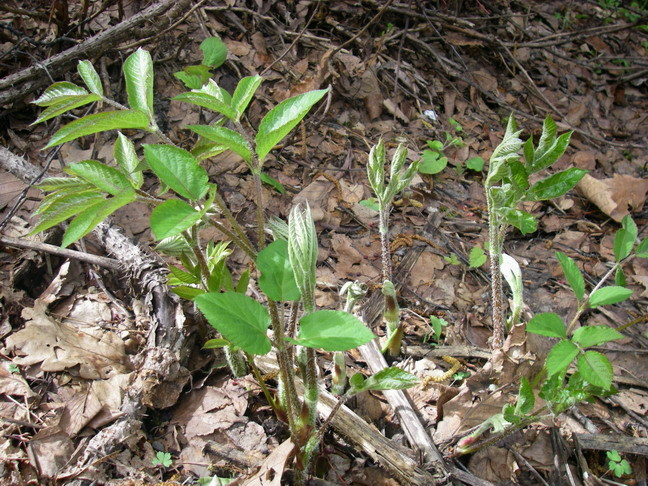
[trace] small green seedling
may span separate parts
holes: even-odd
[[[152,465],[158,467],[163,467],[168,468],[173,464],[173,460],[170,453],[162,451],[158,451],[155,456],[151,461]]]
[[[224,63],[227,57],[227,47],[219,37],[210,37],[202,41],[200,48],[203,54],[202,64],[187,66],[181,71],[174,73],[174,77],[182,81],[187,88],[192,89],[199,89],[206,84],[211,77],[210,71],[219,67]]]
[[[612,471],[617,478],[621,478],[622,476],[632,474],[632,469],[629,463],[626,459],[622,459],[617,450],[606,451],[606,455],[609,461],[608,466],[609,470]]]
[[[469,254],[469,268],[478,268],[485,264],[487,260],[487,256],[483,249],[479,246],[474,246],[471,250]]]
[[[444,319],[436,316],[431,315],[429,318],[433,333],[431,338],[435,343],[439,343],[441,340],[441,336],[444,328],[448,326],[448,322]]]
[[[432,175],[436,174],[444,170],[448,163],[448,158],[444,151],[451,147],[462,147],[465,145],[461,135],[463,128],[461,124],[452,118],[447,119],[455,133],[454,135],[448,131],[445,131],[445,141],[437,140],[431,140],[427,141],[428,148],[423,150],[418,171],[423,174]],[[485,163],[484,159],[478,156],[470,158],[465,161],[466,168],[478,172],[482,171]],[[458,171],[463,171],[463,168],[457,167]]]

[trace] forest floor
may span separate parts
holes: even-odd
[[[624,215],[632,215],[642,239],[648,236],[645,200],[648,189],[648,6],[645,0],[551,1],[510,0],[444,1],[193,1],[160,29],[150,22],[69,60],[46,64],[68,49],[76,49],[148,8],[152,2],[129,0],[35,2],[15,0],[0,5],[0,138],[5,149],[56,176],[66,164],[88,159],[112,161],[113,133],[84,137],[50,152],[41,150],[62,122],[58,119],[32,126],[42,109],[30,103],[53,81],[79,81],[75,62],[90,58],[113,98],[124,103],[123,60],[139,46],[151,52],[155,65],[155,105],[158,124],[176,144],[189,149],[195,138],[184,126],[213,121],[208,112],[170,99],[186,89],[172,74],[201,61],[200,41],[218,35],[228,47],[227,61],[212,72],[214,81],[231,92],[241,77],[259,73],[265,79],[246,116],[253,127],[270,108],[292,95],[331,86],[331,99],[314,110],[268,159],[263,169],[276,185],[264,185],[265,215],[286,218],[295,201],[308,201],[316,221],[319,241],[317,307],[341,308],[339,289],[348,280],[368,284],[371,295],[380,296],[381,273],[377,213],[360,203],[372,197],[365,170],[369,149],[382,138],[391,152],[400,141],[409,148],[409,160],[419,160],[432,141],[442,141],[448,166],[435,174],[418,173],[393,210],[390,218],[393,259],[405,332],[404,352],[395,362],[428,383],[407,390],[420,419],[447,462],[466,474],[438,484],[645,484],[648,449],[648,261],[632,258],[623,267],[632,297],[621,304],[584,312],[579,324],[623,327],[624,339],[596,347],[612,361],[618,393],[527,426],[474,453],[455,457],[456,441],[515,401],[520,381],[547,353],[549,341],[516,328],[499,352],[490,352],[490,276],[487,265],[469,265],[488,239],[484,175],[477,158],[486,161],[503,136],[507,118],[513,113],[525,137],[539,137],[546,115],[557,121],[559,132],[573,131],[569,148],[551,171],[577,167],[589,171],[573,191],[553,201],[524,203],[524,209],[539,218],[538,230],[528,235],[510,231],[504,250],[521,264],[526,316],[552,311],[569,320],[577,306],[554,253],[560,251],[575,259],[591,291],[614,262],[614,236]],[[154,378],[165,387],[144,397],[145,414],[117,441],[106,438],[125,413],[125,402],[150,345],[155,304],[133,276],[33,249],[19,248],[4,241],[0,246],[0,484],[197,484],[221,484],[213,478],[233,478],[236,484],[288,484],[288,458],[272,456],[274,477],[258,475],[269,469],[267,457],[287,439],[287,428],[273,417],[253,376],[232,379],[219,354],[200,348],[209,335],[191,306],[177,307],[183,345],[174,351],[181,366],[168,376]],[[327,433],[315,465],[313,484],[398,485],[391,472],[334,428]],[[0,170],[1,237],[42,242],[42,236],[27,236],[41,194],[17,170]],[[252,177],[241,158],[226,152],[205,162],[209,175],[239,221],[254,232],[256,210]],[[379,392],[357,396],[348,406],[415,460],[393,410]],[[115,213],[110,222],[147,253],[153,246],[147,204],[134,203]],[[115,259],[104,243],[92,233],[74,249]],[[459,358],[462,371],[441,383],[424,379],[450,369],[442,355]],[[609,450],[617,450],[633,471],[618,478],[610,469]],[[228,259],[234,275],[250,264],[238,249]],[[346,364],[357,371],[366,367],[359,352],[350,352]],[[441,317],[447,324],[439,337],[433,333],[429,316]],[[31,75],[5,84],[13,76],[40,65]],[[138,143],[151,143],[152,135],[131,133]],[[321,355],[322,373],[329,374],[330,355]],[[60,243],[61,231],[48,235],[47,242]],[[385,334],[379,319],[372,324],[377,335]]]

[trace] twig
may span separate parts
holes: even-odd
[[[4,236],[0,235],[0,244],[8,246],[38,250],[65,258],[73,259],[117,271],[122,271],[119,261],[113,259],[91,254],[59,247],[54,245]]]

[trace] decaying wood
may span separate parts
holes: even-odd
[[[147,346],[133,360],[135,371],[120,408],[124,415],[92,438],[77,463],[62,473],[61,478],[75,477],[99,462],[100,458],[124,447],[124,437],[138,429],[147,407],[166,408],[174,405],[190,376],[189,371],[182,365],[180,351],[184,344],[183,324],[184,318],[179,301],[168,290],[162,262],[135,245],[119,230],[105,222],[99,224],[93,233],[107,252],[120,262],[122,273],[131,277],[144,299],[150,323]],[[0,154],[0,167],[6,168],[5,161],[12,160],[12,174],[29,183],[38,169],[19,156],[10,153],[10,158],[3,150]]]
[[[121,266],[117,260],[87,253],[67,249],[56,246],[50,244],[16,238],[8,237],[0,235],[0,244],[12,247],[32,249],[56,255],[65,258],[73,259],[117,271],[121,271]]]
[[[622,435],[590,434],[574,434],[574,440],[579,441],[581,449],[608,450],[615,450],[619,452],[648,456],[648,438],[634,437],[630,437]]]
[[[402,484],[411,485],[432,485],[443,484],[446,476],[443,471],[437,478],[425,470],[413,459],[398,449],[396,445],[347,407],[342,405],[333,418],[331,424],[338,433],[352,442],[370,457],[386,469],[391,476]],[[318,413],[323,419],[327,418],[337,403],[338,399],[320,386],[320,398],[318,402]],[[272,356],[257,356],[255,363],[264,373],[275,372],[278,368],[276,361]],[[303,385],[300,379],[296,379],[296,385],[298,393],[303,393]]]
[[[6,77],[0,80],[0,105],[4,105],[23,98],[27,95],[51,83],[51,78],[59,77],[64,70],[70,69],[79,59],[96,57],[109,49],[113,49],[120,43],[132,37],[134,29],[143,26],[136,36],[148,36],[165,28],[186,12],[193,0],[163,0],[122,22],[59,54],[37,63],[30,67]]]

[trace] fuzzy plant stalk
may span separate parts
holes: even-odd
[[[379,216],[379,229],[381,245],[381,254],[383,279],[384,311],[383,315],[387,330],[387,339],[383,352],[388,351],[390,355],[398,355],[400,351],[403,330],[401,325],[396,293],[393,283],[389,233],[389,218],[395,196],[409,186],[417,170],[418,162],[411,163],[408,168],[404,168],[408,151],[401,143],[391,159],[388,181],[385,180],[386,149],[382,139],[370,150],[367,168],[368,180],[377,200]]]
[[[316,270],[318,243],[315,225],[308,204],[304,206],[296,205],[291,212],[288,225],[288,254],[297,286],[300,290],[304,316],[315,312],[315,296]],[[305,375],[304,380],[306,405],[308,409],[308,424],[314,426],[318,397],[317,374],[314,348],[306,348],[304,361]]]
[[[487,175],[484,182],[487,204],[488,218],[489,255],[491,275],[492,320],[493,330],[491,341],[492,349],[500,349],[504,342],[506,324],[502,272],[503,252],[505,236],[509,227],[515,227],[523,234],[533,233],[537,228],[537,221],[534,216],[517,208],[522,202],[549,200],[561,196],[574,187],[587,171],[581,169],[571,168],[554,174],[530,184],[530,176],[549,167],[563,155],[569,143],[571,131],[558,136],[556,123],[549,117],[545,119],[541,136],[536,147],[531,136],[525,143],[520,138],[521,130],[517,130],[514,118],[510,115],[502,142],[497,146],[491,155]],[[521,308],[521,277],[510,273],[508,266],[505,275],[511,284],[514,300],[513,316],[508,322],[513,323],[517,322]]]

